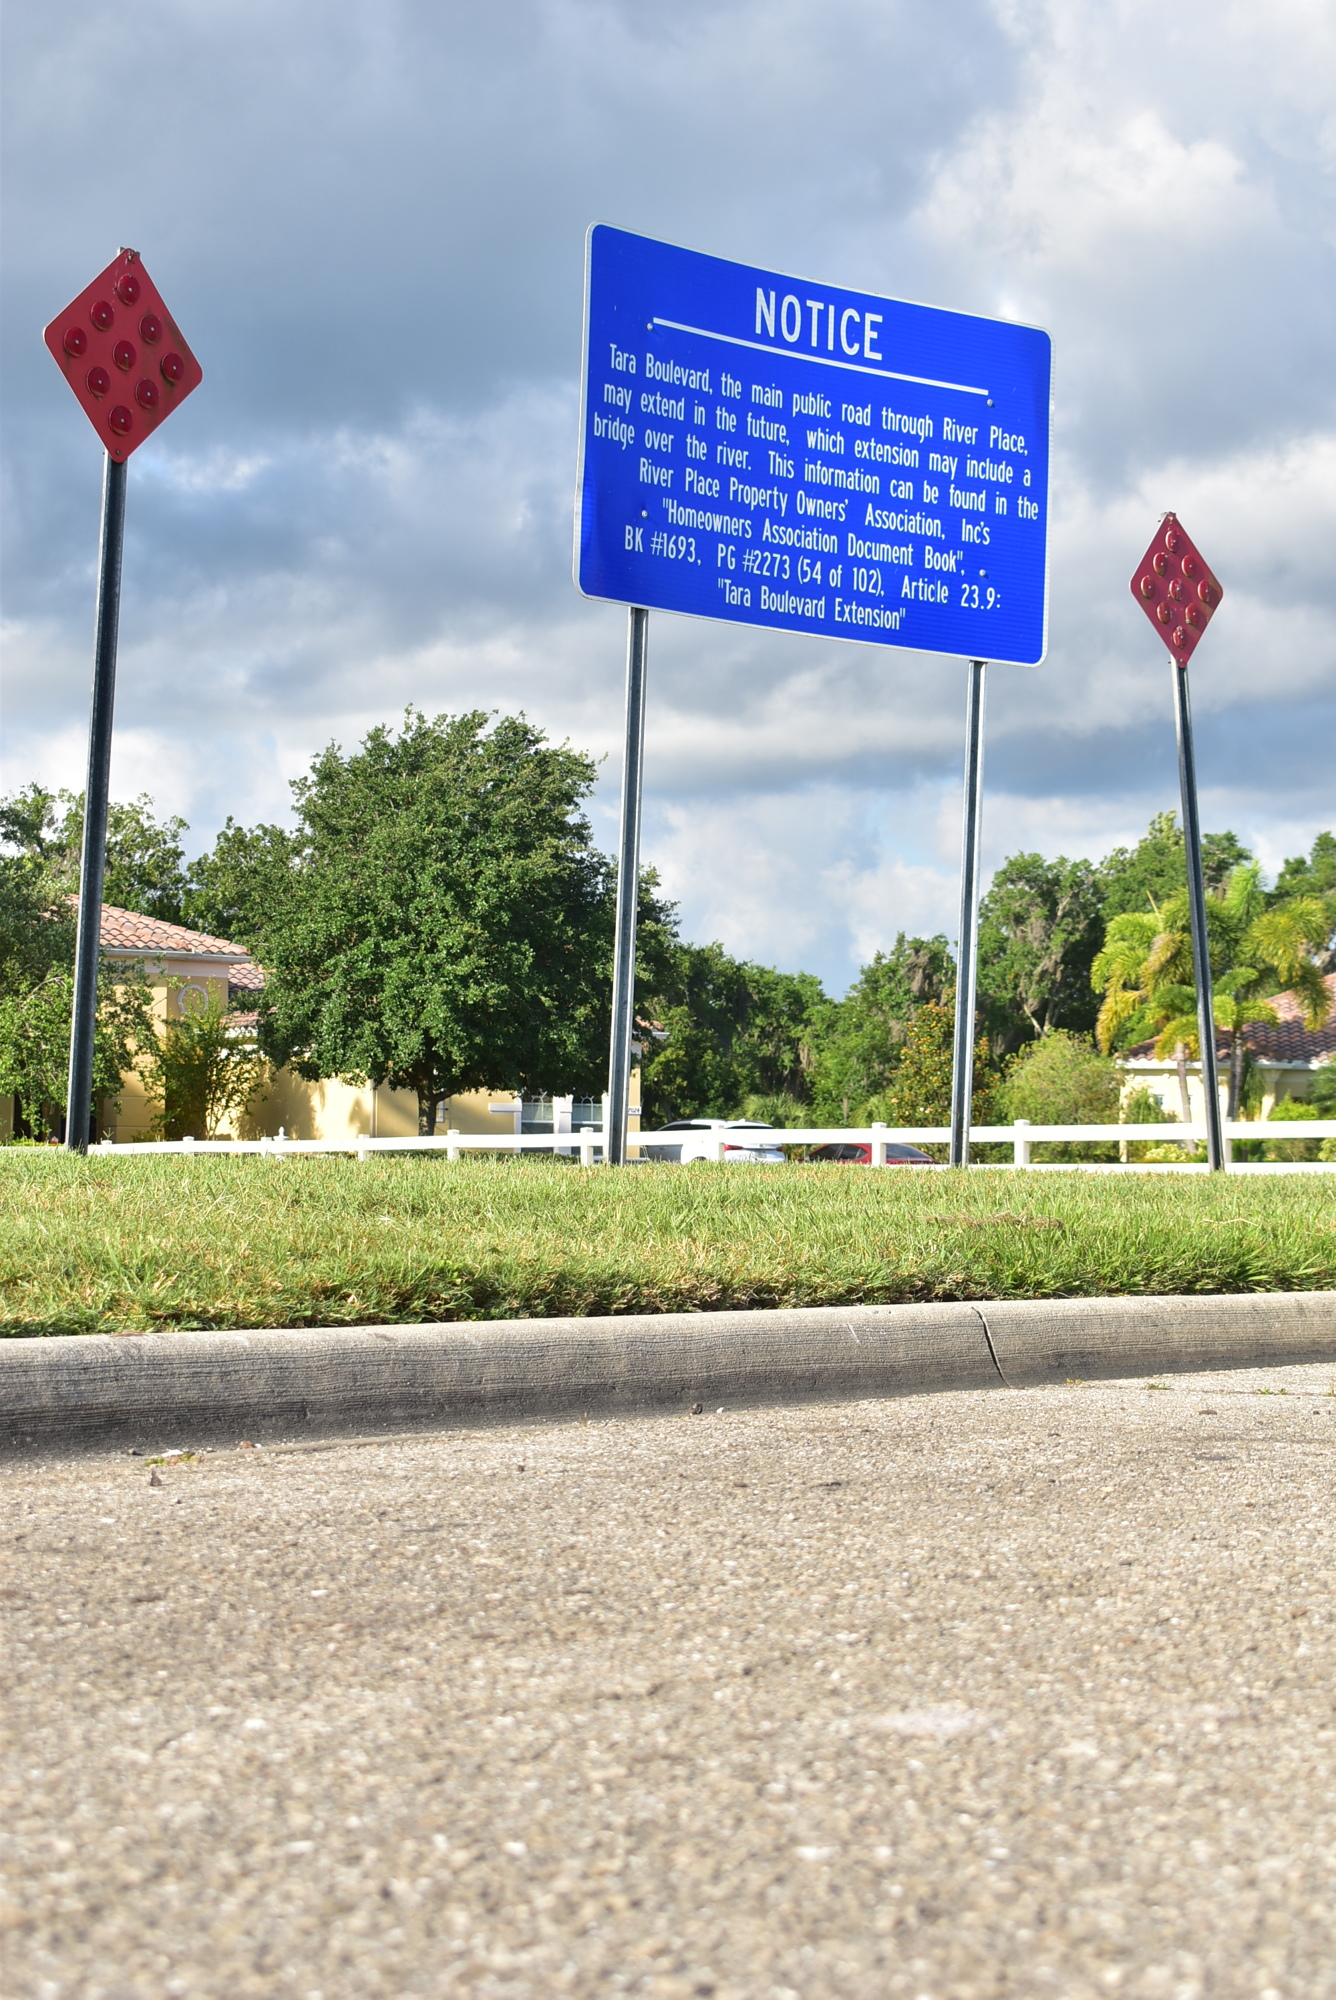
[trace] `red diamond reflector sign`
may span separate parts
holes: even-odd
[[[1167,513],[1132,577],[1130,589],[1180,668],[1184,668],[1224,596],[1222,587],[1173,512]]]
[[[201,382],[203,372],[135,251],[126,249],[44,330],[45,341],[111,457],[124,461]]]

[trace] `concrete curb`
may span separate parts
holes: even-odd
[[[391,1327],[0,1340],[0,1449],[106,1448],[306,1438],[506,1421],[675,1412],[819,1399],[872,1397],[1336,1360],[1336,1291],[1295,1294],[1018,1301],[455,1323]]]

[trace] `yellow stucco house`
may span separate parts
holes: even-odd
[[[1336,973],[1324,976],[1331,999],[1326,1022],[1316,1030],[1306,1027],[1299,997],[1290,991],[1270,998],[1279,1020],[1274,1024],[1251,1024],[1242,1031],[1252,1058],[1260,1099],[1259,1117],[1268,1119],[1276,1105],[1287,1098],[1307,1099],[1318,1067],[1336,1060]],[[1124,1095],[1139,1087],[1147,1087],[1160,1101],[1165,1110],[1180,1115],[1179,1081],[1173,1057],[1156,1057],[1153,1042],[1146,1041],[1117,1058],[1125,1076]],[[1200,1065],[1188,1064],[1188,1092],[1194,1122],[1204,1116]],[[1222,1108],[1226,1101],[1227,1047],[1223,1038],[1217,1044]]]
[[[263,989],[264,971],[240,945],[183,927],[104,904],[100,937],[105,961],[140,962],[149,983],[158,1020],[215,998],[228,1007]],[[219,1135],[250,1139],[285,1134],[288,1138],[342,1141],[359,1138],[416,1137],[418,1115],[416,1094],[383,1087],[358,1087],[335,1080],[309,1083],[285,1067],[277,1072],[266,1092],[254,1100],[234,1131],[225,1126]],[[438,1114],[438,1131],[498,1135],[510,1132],[576,1131],[602,1122],[601,1100],[519,1098],[510,1090],[469,1092],[445,1101]],[[141,1077],[132,1071],[123,1077],[119,1110],[109,1103],[99,1106],[98,1136],[120,1143],[149,1138],[155,1109]],[[638,1077],[633,1077],[632,1098],[638,1098]],[[631,1129],[639,1131],[639,1117],[631,1118]]]

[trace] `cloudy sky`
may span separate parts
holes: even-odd
[[[405,707],[523,709],[550,732],[606,757],[594,816],[602,845],[614,844],[626,615],[578,597],[569,573],[585,231],[595,218],[746,262],[1049,328],[1055,347],[1051,645],[1040,669],[994,668],[988,694],[986,861],[1024,848],[1098,856],[1178,800],[1167,659],[1127,594],[1127,579],[1162,510],[1176,508],[1226,585],[1226,602],[1192,668],[1205,824],[1233,827],[1272,869],[1336,820],[1336,372],[1333,368],[1336,17],[1326,0],[1109,0],[673,0],[378,1],[318,0],[9,0],[5,46],[4,529],[5,703],[2,784],[83,782],[100,469],[96,438],[40,342],[41,326],[127,243],[138,247],[205,368],[204,386],[132,461],[113,786],[186,816],[194,854],[226,818],[283,817],[289,781],[331,737],[346,745]],[[924,655],[660,617],[652,621],[644,851],[682,907],[685,933],[843,985],[899,929],[955,932],[964,665]]]

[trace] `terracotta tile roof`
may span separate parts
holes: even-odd
[[[100,938],[102,949],[123,955],[192,957],[225,962],[230,995],[263,990],[265,982],[263,970],[239,944],[188,928],[104,904],[101,911]]]
[[[1312,1031],[1303,1025],[1302,1005],[1296,993],[1287,992],[1271,997],[1270,1003],[1280,1018],[1278,1025],[1254,1024],[1244,1028],[1244,1038],[1254,1057],[1261,1062],[1311,1063],[1322,1057],[1336,1054],[1336,973],[1325,975],[1324,982],[1331,997],[1327,1020],[1321,1028]],[[1128,1058],[1144,1060],[1152,1058],[1154,1041],[1148,1040],[1125,1052]],[[1222,1039],[1218,1044],[1218,1056],[1224,1057],[1227,1045]]]
[[[100,942],[103,949],[138,952],[204,955],[244,959],[250,956],[241,945],[174,924],[104,904],[101,911]]]

